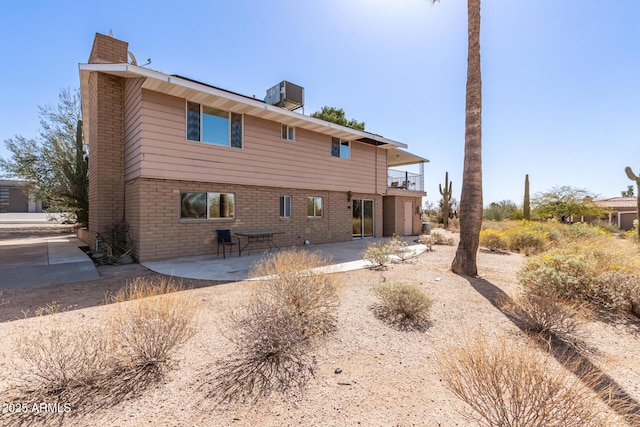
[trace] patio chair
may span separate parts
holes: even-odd
[[[217,256],[219,256],[219,250],[221,245],[223,249],[223,258],[226,258],[226,246],[230,247],[230,255],[233,251],[233,246],[236,245],[238,246],[238,253],[240,257],[240,239],[236,236],[235,238],[238,242],[234,242],[229,229],[216,229],[217,239]]]

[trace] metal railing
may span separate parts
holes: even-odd
[[[417,191],[424,191],[424,176],[422,175],[410,172],[392,169],[388,169],[388,175],[387,184],[389,188],[394,188],[410,190]]]

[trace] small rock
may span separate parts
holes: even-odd
[[[94,253],[90,256],[94,259],[100,259],[104,258],[105,255],[101,253]]]
[[[334,373],[336,374],[340,374],[342,373],[342,369],[338,367],[338,368],[335,369]]]
[[[133,258],[129,255],[125,255],[121,256],[118,262],[121,265],[127,265],[133,263]]]

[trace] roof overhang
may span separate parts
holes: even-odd
[[[394,167],[401,166],[424,163],[428,163],[429,160],[397,148],[392,148],[387,151],[387,161],[388,167]]]
[[[162,73],[142,67],[124,63],[93,63],[79,65],[81,85],[83,100],[83,116],[88,117],[85,110],[89,106],[88,95],[89,75],[94,72],[99,72],[126,78],[145,78],[142,88],[182,98],[216,108],[241,114],[245,114],[328,135],[346,140],[372,144],[386,149],[399,148],[407,148],[406,144],[371,133],[355,129],[329,122],[265,103],[264,101],[244,96],[181,77]],[[413,161],[405,164],[417,163]]]

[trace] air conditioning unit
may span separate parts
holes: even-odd
[[[267,90],[265,101],[268,105],[269,104],[285,108],[291,111],[301,108],[304,104],[304,88],[302,87],[286,81],[283,81]]]

